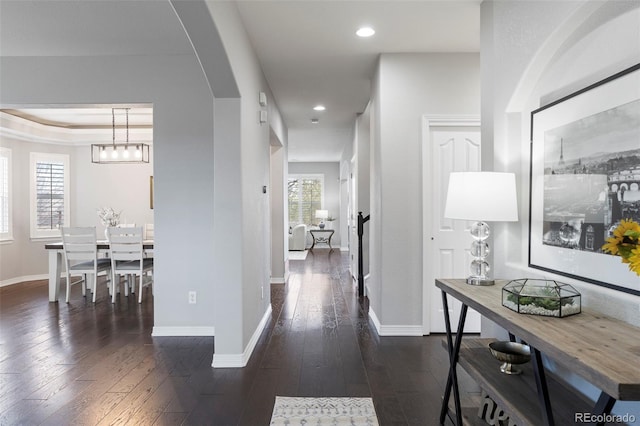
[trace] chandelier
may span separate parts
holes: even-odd
[[[117,108],[125,111],[126,119],[126,141],[123,143],[116,143],[116,135],[115,112],[116,108],[112,108],[112,143],[96,144],[91,144],[91,149],[92,163],[108,164],[119,163],[149,163],[149,145],[141,142],[134,142],[130,143],[129,138],[129,108]]]

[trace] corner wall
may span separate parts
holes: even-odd
[[[240,95],[238,100],[226,99],[216,101],[225,104],[225,108],[238,108],[230,117],[231,122],[226,124],[225,134],[231,135],[227,148],[232,154],[233,162],[224,167],[234,169],[219,184],[219,189],[228,184],[238,188],[232,207],[221,203],[218,210],[231,209],[226,215],[234,222],[235,235],[224,234],[229,238],[218,241],[219,247],[216,251],[222,255],[228,243],[234,246],[233,259],[234,269],[227,282],[221,283],[239,304],[232,304],[234,321],[229,322],[223,317],[218,317],[216,323],[226,324],[228,328],[226,338],[221,341],[216,333],[216,352],[213,363],[215,367],[240,367],[245,365],[265,324],[270,318],[271,227],[269,195],[270,179],[270,128],[287,150],[287,130],[244,27],[235,3],[229,2],[205,1],[214,21],[229,61]],[[264,109],[259,104],[259,92],[264,92],[267,97],[268,123],[259,123],[259,111]],[[225,225],[220,223],[220,232],[225,233],[222,229]],[[265,185],[268,193],[262,192]],[[239,226],[235,226],[239,218]]]

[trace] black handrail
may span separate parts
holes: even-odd
[[[364,223],[370,220],[370,214],[364,217],[363,217],[362,211],[358,213],[358,297],[364,297],[364,278],[363,271],[364,273],[363,260],[363,252],[362,241],[364,230]]]

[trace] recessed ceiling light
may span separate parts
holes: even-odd
[[[326,107],[322,105],[318,105],[313,108],[316,111],[322,111],[326,110]]]
[[[370,27],[361,27],[356,31],[356,35],[357,35],[364,38],[373,36],[375,34],[375,30]]]
[[[317,124],[319,123],[319,119],[315,118],[312,118],[311,121],[312,124]]]

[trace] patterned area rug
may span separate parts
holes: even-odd
[[[303,250],[305,251],[289,251],[289,260],[305,260],[307,256],[308,252],[308,250]]]
[[[331,397],[323,398],[281,397],[277,395],[270,426],[292,426],[296,425],[317,426],[331,425],[336,426],[379,426],[372,399],[368,398]]]

